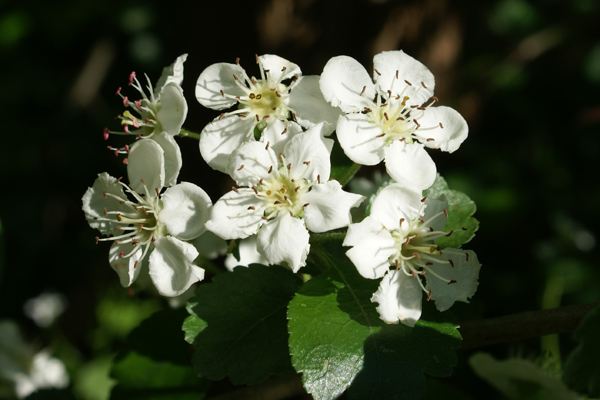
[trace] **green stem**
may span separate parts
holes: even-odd
[[[346,235],[346,230],[342,231],[337,231],[321,233],[314,233],[310,235],[310,240],[312,244],[316,244],[328,241],[343,240]]]
[[[189,137],[198,140],[200,139],[200,134],[187,130],[182,128],[179,133],[180,136]]]
[[[339,182],[343,188],[354,176],[359,170],[361,168],[361,164],[354,163],[351,167],[349,167],[345,174],[339,179]]]

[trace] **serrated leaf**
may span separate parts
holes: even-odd
[[[113,367],[111,375],[120,382],[113,389],[111,393],[111,400],[131,399],[150,400],[197,400],[203,398],[210,384],[207,380],[199,378],[191,366],[183,366],[164,361],[160,362],[144,356],[134,351],[130,351],[120,358]]]
[[[600,397],[600,363],[597,362],[600,358],[600,342],[598,338],[600,337],[600,306],[590,312],[582,322],[575,332],[574,337],[579,344],[568,357],[566,361],[563,376],[563,380],[570,388],[595,398]]]
[[[442,248],[450,247],[457,248],[471,240],[474,236],[479,226],[479,222],[472,216],[476,210],[476,205],[466,194],[454,190],[450,190],[445,180],[441,175],[437,174],[434,184],[428,189],[424,191],[424,195],[430,196],[437,198],[444,195],[448,202],[448,218],[444,230],[446,232],[454,231],[450,237],[442,237],[437,240],[437,244]]]
[[[197,303],[190,308],[193,314],[207,324],[205,328],[200,321],[188,320],[186,335],[190,337],[194,335],[194,329],[200,328],[193,341],[196,348],[192,361],[195,369],[202,376],[215,380],[221,379],[227,376],[235,384],[258,384],[272,375],[278,375],[292,371],[287,343],[287,332],[286,307],[301,283],[300,279],[289,270],[282,267],[253,264],[248,268],[236,268],[233,272],[221,274],[213,278],[212,283],[200,285],[195,294]]]
[[[340,242],[328,247],[328,253],[321,249],[312,249],[313,253],[320,250],[320,257],[312,257],[328,263],[329,271],[306,282],[290,303],[288,310],[288,323],[290,351],[294,368],[303,374],[303,386],[318,400],[334,399],[348,388],[350,399],[418,399],[425,391],[424,372],[434,376],[448,376],[456,362],[454,351],[460,344],[461,339],[455,323],[448,321],[450,314],[436,312],[431,304],[425,304],[421,319],[413,329],[403,325],[388,325],[379,319],[375,304],[369,300],[379,285],[379,280],[368,280],[360,276],[353,265],[346,259]]]

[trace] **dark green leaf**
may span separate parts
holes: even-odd
[[[450,314],[436,312],[431,304],[425,304],[422,317],[415,328],[400,325],[388,325],[379,319],[375,304],[369,300],[378,287],[380,281],[364,279],[346,258],[340,243],[328,246],[329,253],[322,249],[311,249],[320,254],[310,259],[328,262],[329,271],[305,283],[290,303],[288,313],[292,362],[297,371],[303,373],[303,384],[316,400],[334,399],[350,386],[349,397],[357,399],[418,399],[425,391],[425,380],[423,372],[436,376],[448,376],[456,362],[454,351],[460,344],[460,336],[457,330],[457,324],[449,321]]]
[[[589,313],[575,332],[574,337],[579,344],[566,360],[564,371],[563,380],[570,388],[595,398],[600,397],[600,364],[598,361],[600,358],[600,307],[597,307]]]
[[[452,235],[448,237],[442,237],[437,240],[437,244],[442,248],[450,247],[457,248],[471,240],[474,236],[479,226],[479,222],[471,216],[476,212],[476,205],[468,196],[461,192],[449,189],[447,184],[443,177],[438,174],[434,183],[430,188],[424,191],[424,195],[430,196],[437,198],[444,195],[448,202],[448,218],[444,230],[446,232],[454,231]]]
[[[225,273],[214,277],[212,283],[200,285],[195,294],[197,303],[190,307],[191,313],[202,321],[193,319],[186,321],[185,329],[188,340],[194,337],[193,344],[197,347],[193,357],[193,366],[201,376],[216,380],[229,376],[230,380],[236,384],[257,384],[272,376],[292,371],[287,343],[286,308],[291,298],[301,284],[301,280],[289,270],[278,266],[267,266],[253,264],[248,268],[238,267],[231,273]]]
[[[178,365],[167,362],[158,362],[131,350],[118,360],[113,367],[111,375],[119,382],[111,392],[111,400],[129,400],[133,399],[148,400],[197,400],[203,398],[210,384],[209,381],[199,378],[191,366]],[[157,343],[157,347],[163,344]]]

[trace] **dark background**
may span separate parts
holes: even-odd
[[[370,70],[373,55],[384,50],[402,49],[428,66],[436,76],[436,95],[442,104],[456,108],[470,124],[469,137],[454,155],[435,151],[431,154],[452,188],[464,191],[477,203],[480,229],[468,247],[476,251],[483,266],[475,302],[487,318],[521,311],[598,301],[600,285],[597,248],[600,189],[597,164],[600,145],[600,36],[595,28],[600,20],[600,4],[593,0],[505,0],[485,2],[438,0],[401,1],[283,0],[249,2],[77,1],[25,1],[0,3],[1,178],[0,223],[0,318],[16,319],[28,338],[42,345],[52,344],[71,367],[112,354],[139,319],[160,306],[160,299],[128,297],[107,261],[109,244],[94,245],[95,232],[86,224],[81,208],[81,197],[100,171],[116,176],[125,174],[125,166],[106,149],[102,128],[119,129],[114,117],[123,110],[115,88],[126,85],[130,71],[147,74],[154,83],[163,69],[182,53],[189,53],[183,86],[189,107],[185,128],[198,132],[218,113],[204,108],[194,99],[194,85],[201,71],[214,62],[232,62],[239,56],[243,67],[255,74],[254,54],[274,53],[300,65],[304,74],[320,74],[329,57],[351,55]],[[195,140],[179,137],[185,162],[179,179],[198,183],[216,201],[229,187],[221,174],[210,169],[201,158]],[[22,303],[44,291],[62,292],[68,299],[68,309],[49,330],[40,330],[23,314]],[[537,340],[494,348],[499,356],[519,355],[535,359],[542,351]],[[567,353],[574,345],[566,334],[560,350]],[[368,177],[375,168],[363,168],[361,174]]]

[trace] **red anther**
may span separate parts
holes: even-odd
[[[287,125],[286,128],[282,131],[281,135],[285,135],[283,134],[287,133],[288,129]]]
[[[248,210],[255,210],[255,207],[254,206],[250,206],[249,205]]]
[[[261,219],[266,220],[268,220],[268,217],[264,216],[262,217],[261,218]]]
[[[124,107],[129,107],[129,101],[127,96],[126,96],[124,97],[123,98],[123,103]]]
[[[218,120],[221,120],[225,114],[226,113],[221,113],[218,118]]]
[[[259,57],[256,53],[255,55],[255,60],[256,64],[259,64]]]
[[[397,121],[401,121],[399,120],[403,121],[406,119],[402,117],[398,117],[397,120]]]
[[[278,155],[278,157],[281,163],[283,163],[283,153],[280,152]]]
[[[428,298],[427,296],[427,301],[430,301],[432,295],[432,291],[430,290],[429,289]]]
[[[409,84],[407,85],[412,86],[412,82],[411,84],[408,80],[404,80],[406,84]]]
[[[262,119],[265,120],[269,118],[271,116],[269,115],[265,115],[265,117],[264,115]]]
[[[251,78],[250,81],[254,84],[258,83],[257,82],[257,80],[253,78]]]
[[[425,202],[427,198],[427,195],[425,196],[421,199],[421,202]]]
[[[244,168],[244,164],[243,164],[235,171],[239,171],[243,169]]]
[[[310,163],[310,161],[305,161],[302,163],[308,166]]]
[[[137,268],[139,260],[136,260],[134,264],[134,270]]]
[[[264,73],[266,74],[270,73],[270,69],[264,69]]]
[[[118,87],[118,88],[115,93],[117,95],[119,95],[121,91],[121,87]]]
[[[425,269],[424,269],[420,271],[419,274],[420,275],[422,276],[425,275],[426,271]]]
[[[388,95],[388,98],[391,98],[392,96],[391,90],[389,90],[387,91]]]
[[[236,57],[235,62],[236,65],[239,65],[240,61],[240,58],[238,57]]]
[[[363,86],[362,90],[359,95],[360,96],[362,96],[364,93],[366,89],[366,86],[367,85]]]
[[[119,222],[123,221],[122,220],[122,218],[120,214],[117,214],[116,217]]]
[[[142,105],[141,107],[142,101],[140,98],[139,100],[135,100],[134,103],[137,109],[141,111],[142,109]]]
[[[104,140],[108,140],[110,132],[108,128],[104,128],[103,133],[103,138]]]
[[[128,134],[130,134],[130,132],[127,123],[124,127],[124,131]]]
[[[269,174],[272,172],[273,168],[273,166],[271,165],[268,171],[268,175]]]
[[[439,124],[440,128],[444,129],[442,128],[444,128],[441,122]]]
[[[140,224],[138,227],[138,232],[141,232],[143,228],[143,224]]]
[[[418,129],[420,128],[420,125],[416,119],[413,119],[413,121],[417,127],[415,128]]]
[[[434,264],[431,262],[426,262],[425,265],[428,266],[429,266]]]
[[[423,218],[418,218],[418,219],[421,223],[425,223],[424,222]]]
[[[384,116],[387,121],[389,121],[389,118],[386,112],[384,112]]]
[[[276,96],[277,97],[279,98],[282,97],[280,93],[277,91],[275,92]]]
[[[401,226],[405,220],[405,218],[400,218],[399,221],[399,226]]]
[[[132,71],[129,76],[129,85],[133,84],[134,78],[135,80],[136,75],[135,71]]]
[[[288,196],[284,196],[284,200],[287,201],[288,201]]]
[[[454,231],[455,230],[452,230],[444,236],[449,237],[450,237]]]
[[[372,112],[372,110],[370,108],[366,107],[364,107],[364,110],[367,112]]]
[[[124,257],[124,252],[120,252],[119,255],[120,258]]]
[[[309,203],[305,203],[303,206],[304,209],[306,207],[311,204]]]
[[[466,231],[467,231],[467,228],[466,227],[462,227],[461,230]]]
[[[414,272],[415,271],[411,269],[411,272],[412,278],[416,278],[416,276]]]
[[[157,188],[155,188],[155,192],[157,197],[161,196],[160,195],[159,189]]]
[[[137,119],[135,118],[133,118],[132,121],[132,123],[134,127],[139,129],[140,127],[140,126]]]
[[[273,92],[276,91],[276,88],[270,88],[269,90]]]
[[[378,75],[381,76],[381,74],[377,69],[373,68],[374,72]]]
[[[140,178],[141,183],[145,186],[146,186],[146,183],[144,179],[142,178]]]
[[[234,78],[237,82],[238,78],[234,73],[233,75]]]
[[[252,188],[256,195],[258,194],[258,190],[257,190],[256,186],[252,186]]]
[[[233,185],[232,189],[234,192],[239,193],[238,189],[234,186]]]
[[[428,142],[432,142],[436,140],[433,138],[427,138],[426,141]]]
[[[267,142],[266,147],[265,145],[265,150],[268,150],[270,143],[271,142]]]
[[[263,179],[262,177],[259,181],[259,185],[263,185]]]
[[[454,264],[452,260],[450,259],[448,259],[448,261],[450,264],[452,268],[454,268]]]
[[[466,256],[466,260],[468,263],[469,259],[469,254],[468,253],[464,253]]]
[[[99,242],[99,238],[97,235],[95,238],[95,244],[98,244]]]
[[[291,168],[291,163],[288,163],[287,165],[287,169],[290,170]]]
[[[321,175],[317,175],[317,181],[319,185],[321,183],[320,176]]]
[[[120,226],[116,226],[114,229],[115,231],[120,230],[123,228]]]
[[[222,97],[224,97],[224,92],[221,88],[220,92]]]
[[[103,212],[105,217],[106,216],[108,215],[107,210],[107,208],[104,208]]]
[[[273,203],[276,205],[281,204],[281,201],[277,200]]]
[[[382,133],[376,136],[378,138],[383,137],[387,134],[386,133]]]
[[[298,187],[295,187],[294,191],[297,192],[298,192],[298,191],[300,188],[300,186],[296,186]]]
[[[294,215],[292,211],[290,210],[289,212],[291,217],[294,217]]]
[[[145,215],[148,215],[148,213],[146,209],[145,210],[145,206],[144,208],[142,205],[141,210]]]
[[[288,68],[284,66],[285,67],[282,67],[281,71],[283,72]]]
[[[103,191],[102,193],[104,198],[106,199],[107,198],[107,194],[106,191]]]
[[[399,268],[399,266],[398,259],[393,260],[395,261],[395,267],[397,271]]]
[[[395,73],[395,78],[398,79],[399,79],[399,72],[397,69]]]
[[[455,280],[450,280],[450,282],[448,282],[448,285],[455,283],[457,283],[457,281]]]
[[[115,182],[115,183],[119,183],[122,179],[124,177],[120,176],[122,177],[117,178]]]
[[[448,217],[448,213],[446,209],[443,210],[443,211],[446,217],[447,219]]]
[[[239,116],[238,117],[242,118],[246,118],[248,116],[245,114],[241,113],[237,115]]]
[[[427,89],[427,87],[424,82],[421,82],[422,86]]]
[[[134,239],[132,239],[131,242],[132,245],[134,246],[140,243],[138,240]]]
[[[412,256],[414,256],[418,259],[421,259],[421,256],[416,252],[412,254],[414,255]]]
[[[124,147],[127,153],[131,152],[130,151],[129,147],[126,143]]]
[[[259,122],[260,120],[260,119],[258,115],[259,114],[255,114],[256,121]]]
[[[430,232],[433,232],[434,231],[433,227],[429,227]]]
[[[296,118],[296,114],[294,113],[292,113],[292,119],[296,122],[298,122]]]

